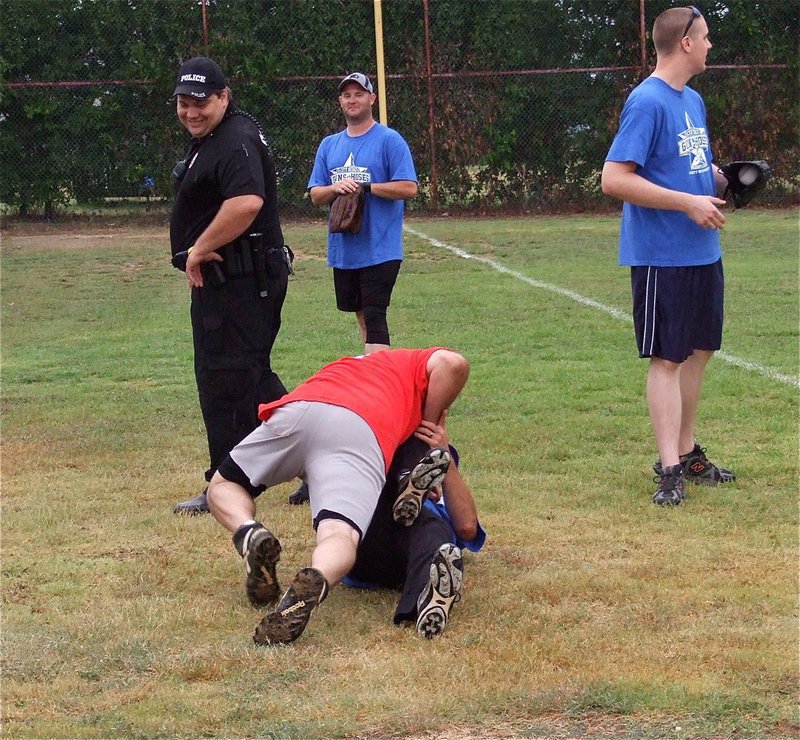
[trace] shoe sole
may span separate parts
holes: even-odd
[[[710,487],[714,487],[727,484],[734,481],[736,477],[717,480],[711,477],[686,475],[686,480],[696,485],[701,485]]]
[[[277,600],[280,594],[280,588],[276,573],[276,566],[280,559],[281,548],[280,541],[266,529],[261,529],[254,533],[252,537],[257,538],[255,543],[250,542],[245,560],[247,573],[246,588],[248,598],[251,604],[258,608],[265,606]]]
[[[681,506],[684,502],[685,498],[680,498],[676,501],[672,500],[657,500],[656,496],[653,496],[651,500],[653,504],[660,506],[674,507]]]
[[[292,604],[283,609],[279,608],[264,617],[256,627],[253,636],[254,642],[258,645],[284,644],[293,642],[302,634],[325,588],[325,577],[314,568],[305,568],[298,573],[284,596],[284,600],[291,599]]]
[[[180,507],[180,505],[176,505],[172,513],[176,514],[190,516],[196,516],[210,513],[210,509],[207,507],[191,506],[193,507]]]
[[[393,506],[393,517],[395,521],[404,526],[410,526],[416,520],[425,499],[432,488],[441,484],[448,470],[451,460],[450,452],[442,448],[434,448],[416,464],[408,477],[404,489],[397,498]]]
[[[417,633],[429,640],[442,634],[446,626],[450,610],[453,604],[460,599],[463,582],[463,572],[460,566],[455,563],[461,560],[461,550],[451,544],[441,547],[434,557],[430,567],[430,580],[425,595],[426,604],[419,612],[416,623]]]

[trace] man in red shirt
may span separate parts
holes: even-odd
[[[235,547],[245,561],[248,599],[259,608],[276,600],[280,592],[275,570],[282,549],[278,539],[255,518],[255,497],[267,487],[299,477],[308,482],[316,544],[309,567],[300,569],[275,610],[267,615],[255,629],[254,639],[257,644],[290,643],[302,634],[315,607],[352,568],[359,543],[373,515],[395,450],[424,420],[436,422],[459,394],[469,375],[468,360],[452,350],[437,348],[384,350],[356,358],[343,358],[327,365],[283,398],[259,408],[260,426],[233,449],[212,478],[207,495],[212,515],[232,533]],[[418,509],[430,489],[442,481],[450,461],[449,450],[432,448],[413,469],[409,487],[401,493],[403,511]]]

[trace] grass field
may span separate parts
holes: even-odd
[[[336,589],[295,645],[263,649],[252,645],[251,632],[260,618],[244,597],[242,565],[227,536],[210,518],[175,518],[171,506],[201,489],[206,447],[195,392],[185,279],[168,265],[166,227],[104,224],[7,228],[2,238],[2,569],[3,625],[2,733],[8,737],[438,737],[797,737],[798,729],[798,215],[796,211],[731,213],[723,236],[727,286],[725,353],[710,364],[699,416],[699,439],[713,458],[737,471],[738,481],[723,489],[691,488],[685,506],[669,511],[650,505],[655,450],[643,397],[645,365],[636,355],[630,323],[628,273],[616,265],[617,216],[491,220],[413,219],[389,320],[396,346],[448,345],[468,356],[473,373],[448,422],[489,537],[485,550],[466,560],[465,592],[442,639],[429,642],[391,624],[395,594]],[[324,252],[324,223],[286,224],[287,241],[299,255],[273,360],[287,387],[295,385],[329,359],[359,351],[353,318],[336,312]],[[307,509],[286,504],[289,484],[261,496],[258,516],[283,540],[283,580],[305,564],[313,539]]]

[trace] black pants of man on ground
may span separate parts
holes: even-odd
[[[394,521],[392,509],[399,492],[398,482],[403,471],[411,469],[431,449],[423,442],[413,437],[401,445],[394,457],[375,514],[359,547],[356,562],[347,577],[386,588],[403,590],[394,615],[394,624],[416,620],[418,598],[429,582],[432,559],[442,545],[451,542],[452,528],[447,522],[423,506],[417,518],[410,527],[404,527]]]

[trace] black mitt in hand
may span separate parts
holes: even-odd
[[[365,199],[365,192],[360,186],[356,191],[339,195],[332,201],[330,209],[329,228],[330,233],[359,233],[362,224]]]
[[[756,161],[735,161],[722,166],[720,170],[729,182],[722,197],[727,200],[729,192],[736,208],[744,207],[761,191],[771,175],[771,169],[765,161],[758,160]]]

